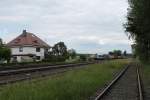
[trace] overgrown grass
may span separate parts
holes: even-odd
[[[37,80],[28,81],[17,83],[14,84],[1,87],[0,88],[0,100],[86,100],[90,97],[89,96],[94,94],[98,88],[99,88],[103,87],[106,82],[107,81],[112,79],[113,78],[113,74],[123,68],[123,66],[129,61],[123,60],[118,60],[114,61],[110,61],[106,63],[100,64],[96,64],[90,65],[84,68],[71,71],[65,73],[47,77],[43,79]]]
[[[150,64],[146,63],[143,63],[145,64],[141,64],[143,65],[140,70],[140,72],[142,83],[142,88],[144,89],[142,89],[144,93],[144,99],[147,100],[145,99],[149,100],[150,88]]]
[[[146,85],[150,85],[150,64],[142,64],[141,72],[143,80]]]

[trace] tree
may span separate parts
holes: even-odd
[[[123,53],[124,56],[127,56],[127,52],[126,49]]]
[[[113,53],[114,51],[114,55],[119,56],[123,55],[122,54],[122,51],[120,50],[114,50]]]
[[[7,62],[9,62],[11,57],[11,50],[5,46],[4,45],[2,41],[2,39],[0,39],[0,61],[3,60],[7,60]]]
[[[3,44],[3,42],[1,38],[0,39],[0,46],[4,45]]]
[[[134,40],[136,45],[135,44],[136,55],[138,55],[138,57],[139,57],[141,61],[149,61],[150,59],[150,11],[149,13],[150,5],[150,0],[128,0],[129,6],[128,10],[127,21],[125,25],[124,23],[125,31],[126,31],[129,38],[129,39],[133,39]]]
[[[0,60],[7,60],[8,63],[10,61],[11,53],[10,49],[5,47],[4,47],[0,49]]]
[[[65,44],[63,43],[65,42],[60,42],[56,44],[55,44],[53,48],[52,46],[52,49],[53,53],[57,56],[65,56],[67,53],[67,48]]]
[[[86,61],[87,59],[87,55],[85,54],[79,54],[81,62],[82,61]]]
[[[59,42],[53,46],[51,50],[52,51],[49,51],[46,55],[46,59],[47,57],[48,61],[56,62],[60,61],[64,61],[69,58],[69,55],[67,51],[67,46],[63,43],[65,42]]]
[[[111,51],[110,50],[109,55],[120,56],[122,55],[122,51],[120,50],[113,50],[115,51]]]
[[[108,52],[110,56],[112,56],[114,58],[120,58],[122,55],[122,51],[120,50],[114,50],[109,52]]]
[[[111,51],[110,50],[109,55],[113,55],[115,54]]]
[[[116,58],[120,58],[118,57],[122,55],[122,51],[120,50],[115,50],[113,52],[113,56]]]
[[[77,55],[75,50],[74,49],[70,49],[69,51],[68,49],[69,56],[71,56],[71,58],[75,58],[76,56]]]

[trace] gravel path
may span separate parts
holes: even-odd
[[[101,100],[138,100],[138,90],[137,85],[138,87],[137,80],[136,67],[133,65],[131,65],[121,78],[120,78],[110,90]]]

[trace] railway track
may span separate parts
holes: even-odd
[[[139,71],[138,65],[136,64],[131,64],[129,65],[121,71],[113,81],[100,93],[99,94],[95,99],[96,100],[143,100],[143,98],[141,82]]]
[[[44,67],[46,66],[42,67],[37,67],[23,68],[18,69],[4,70],[0,71],[0,76],[5,76],[17,74],[21,73],[25,73],[38,71],[49,70],[58,69],[70,67],[78,66],[92,64],[95,62],[89,62],[91,63],[87,62],[89,63],[84,63],[70,64],[56,65],[48,66]]]
[[[24,68],[12,70],[8,70],[0,71],[0,85],[2,85],[18,82],[18,81],[29,80],[35,78],[42,77],[55,74],[66,72],[66,71],[75,69],[76,68],[81,68],[81,66],[89,65],[90,64],[94,64],[94,62],[89,62],[91,63],[87,62],[89,63],[82,63],[74,64],[58,65],[48,66],[44,67],[40,67],[34,68],[36,67],[30,68]]]

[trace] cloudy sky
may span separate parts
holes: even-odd
[[[77,52],[86,53],[106,53],[111,50],[117,49],[126,50],[130,53],[130,42],[124,32],[122,25],[126,20],[125,18],[127,11],[128,3],[127,5],[127,0],[1,0],[0,5],[0,36],[5,42],[9,42],[12,39],[21,34],[23,29],[25,29],[30,32],[34,33],[45,41],[52,45],[60,41],[64,41],[68,48],[73,48],[77,50]]]

